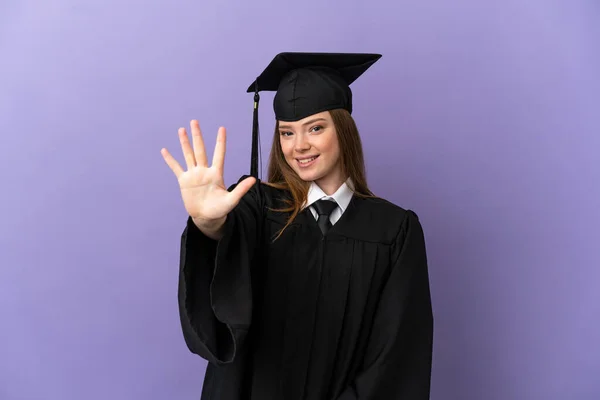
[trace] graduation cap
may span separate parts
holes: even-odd
[[[352,93],[349,86],[380,58],[381,54],[355,53],[315,53],[285,52],[277,55],[266,68],[247,89],[248,94],[254,92],[254,103],[251,158],[251,175],[258,178],[258,119],[259,91],[276,91],[273,104],[276,119],[282,121],[296,121],[317,113],[340,108],[352,113]]]

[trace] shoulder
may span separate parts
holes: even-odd
[[[396,222],[405,220],[406,218],[413,217],[418,218],[416,213],[414,210],[406,208],[387,199],[379,197],[370,197],[356,196],[357,203],[360,203],[361,211],[365,211],[375,216],[387,217]]]
[[[413,209],[406,208],[387,199],[379,197],[362,197],[356,196],[356,202],[363,217],[367,218],[380,228],[387,227],[387,231],[393,236],[397,236],[411,227],[420,226],[419,217]]]

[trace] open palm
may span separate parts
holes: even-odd
[[[193,149],[190,143],[185,128],[180,128],[178,133],[187,168],[187,170],[183,169],[166,148],[161,149],[161,153],[165,161],[174,173],[178,180],[184,205],[187,212],[195,221],[204,221],[208,223],[222,219],[236,206],[244,195],[255,183],[255,179],[251,177],[247,178],[238,184],[230,193],[224,184],[223,175],[226,141],[226,132],[224,127],[219,128],[211,167],[208,166],[207,158],[204,143],[198,121],[194,120],[190,123],[192,134]]]

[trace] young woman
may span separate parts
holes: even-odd
[[[223,181],[225,130],[220,128],[212,162],[209,166],[198,121],[191,122],[192,145],[184,128],[178,131],[187,167],[184,171],[165,148],[161,154],[178,179],[184,204],[189,216],[181,241],[179,299],[182,328],[188,348],[208,361],[201,399],[222,400],[286,400],[429,399],[433,333],[433,323],[424,235],[416,214],[373,195],[366,184],[360,136],[352,118],[351,83],[381,56],[368,54],[284,53],[278,55],[248,91],[276,90],[274,108],[277,121],[266,183],[253,176],[244,178],[227,190]],[[251,168],[256,171],[255,156]]]

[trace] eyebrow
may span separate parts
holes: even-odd
[[[312,124],[319,121],[328,121],[324,118],[318,118],[307,121],[301,125],[304,126]],[[281,125],[280,124],[279,129],[291,129],[291,126],[287,125]]]

